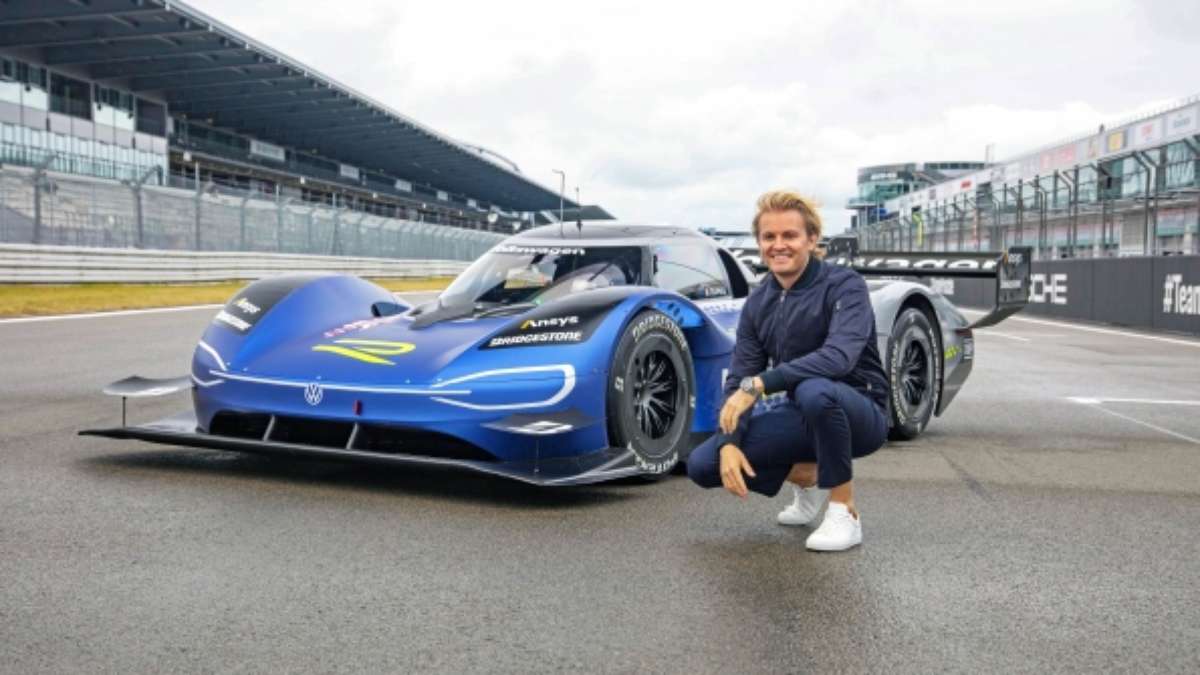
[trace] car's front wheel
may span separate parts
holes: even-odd
[[[618,343],[610,369],[606,399],[608,416],[607,424],[611,445],[631,449],[639,468],[651,475],[664,474],[675,466],[688,441],[694,413],[693,365],[689,347],[680,327],[665,314],[653,310],[640,313],[627,325]]]
[[[927,425],[935,409],[941,356],[935,331],[927,315],[918,308],[910,307],[901,312],[893,325],[888,367],[891,392],[891,426],[889,435],[892,439],[910,440],[916,437]]]

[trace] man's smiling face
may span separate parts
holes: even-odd
[[[818,242],[817,236],[809,236],[803,217],[798,210],[763,212],[759,219],[758,243],[763,261],[771,272],[782,280],[793,279],[799,275],[806,265]]]

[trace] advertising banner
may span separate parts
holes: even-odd
[[[1091,161],[1097,159],[1101,154],[1101,145],[1103,139],[1099,136],[1095,136],[1079,142],[1077,153],[1080,162]]]
[[[1177,138],[1197,133],[1199,127],[1197,122],[1198,106],[1193,105],[1183,109],[1166,114],[1165,129],[1164,133],[1166,138]]]
[[[250,154],[256,156],[282,162],[286,162],[286,154],[283,147],[252,139],[250,141]]]
[[[358,181],[361,174],[360,173],[358,168],[347,164],[339,164],[339,174],[343,177]]]
[[[1072,167],[1077,163],[1077,144],[1070,144],[1056,148],[1052,152],[1052,168],[1058,169]]]
[[[1110,133],[1106,136],[1106,153],[1112,153],[1121,152],[1126,146],[1126,130],[1122,130]]]
[[[1152,119],[1137,123],[1130,130],[1132,137],[1130,141],[1133,148],[1143,148],[1158,145],[1162,140],[1163,117],[1157,117]]]
[[[1200,335],[1200,256],[1144,257],[1035,261],[1032,266],[1029,302],[1021,314],[1100,322],[1134,328]],[[981,309],[990,307],[995,299],[994,280],[965,278],[961,279],[934,279],[930,285],[944,294],[958,306]]]
[[[1153,314],[1153,328],[1170,331],[1200,334],[1200,257],[1195,256],[1154,258],[1152,283],[1156,292],[1150,303]]]
[[[1077,319],[1092,319],[1093,283],[1093,267],[1090,260],[1034,261],[1031,275],[1029,303],[1024,311],[1035,314]]]

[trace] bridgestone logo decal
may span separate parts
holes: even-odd
[[[492,347],[569,342],[580,342],[582,338],[582,331],[558,331],[550,332],[508,336],[493,337],[488,343],[488,347]]]
[[[652,314],[647,318],[638,322],[633,329],[633,336],[636,341],[641,339],[646,332],[654,328],[661,328],[668,332],[682,345],[686,342],[685,338],[681,330],[676,323],[664,315],[658,314]]]

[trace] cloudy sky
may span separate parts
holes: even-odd
[[[855,167],[889,162],[983,158],[986,144],[994,143],[998,160],[1198,92],[1200,3],[1172,0],[1157,2],[1018,0],[971,2],[924,1],[722,2],[478,2],[383,0],[191,0],[199,10],[445,134],[495,150],[517,162],[528,177],[557,190],[556,167],[566,170],[568,189],[626,219],[737,229],[747,227],[754,199],[765,189],[790,186],[818,198],[834,231],[849,222],[843,204],[855,191]]]

